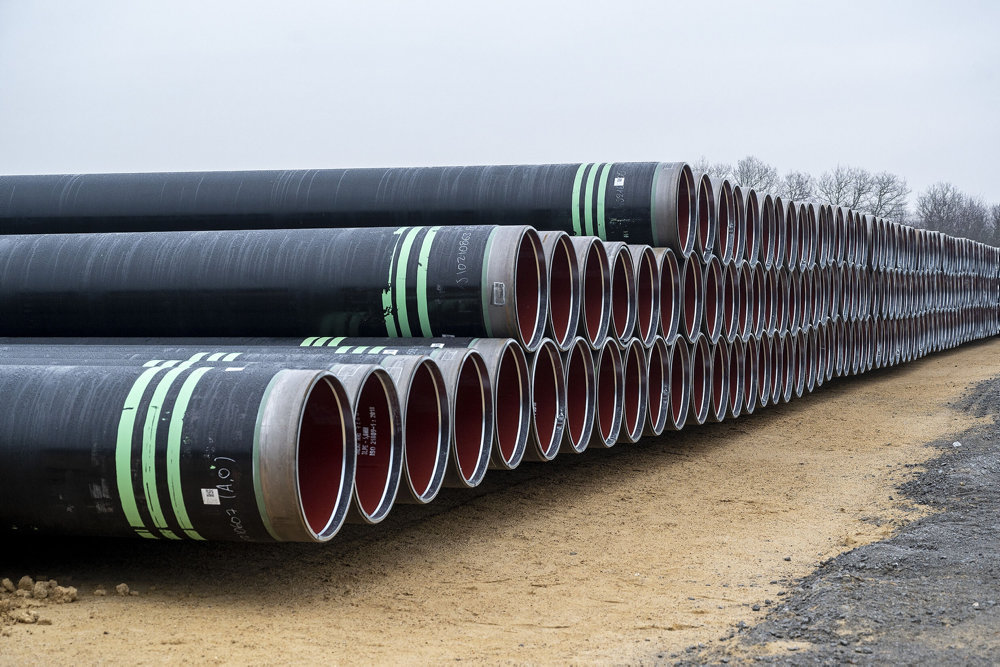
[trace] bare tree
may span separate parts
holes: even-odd
[[[930,186],[917,197],[917,221],[920,226],[954,235],[958,232],[959,219],[963,206],[964,195],[953,184],[942,182]]]
[[[776,189],[779,179],[777,169],[753,155],[748,155],[737,162],[732,172],[732,181],[744,188],[751,188],[759,192],[772,192]]]
[[[834,205],[844,206],[857,210],[861,210],[862,206],[870,197],[874,187],[874,178],[871,173],[863,169],[839,165],[832,172],[823,172],[816,184],[816,191],[820,198],[827,203]]]
[[[693,172],[701,172],[708,173],[711,177],[720,178],[730,178],[733,174],[733,168],[730,164],[722,162],[714,163],[710,164],[706,157],[702,156],[698,161],[691,164]]]
[[[991,209],[991,219],[992,233],[991,237],[987,242],[995,246],[1000,246],[1000,204],[994,204]]]
[[[870,193],[860,207],[869,213],[901,223],[907,219],[907,203],[910,190],[905,179],[889,172],[882,172],[872,176]]]
[[[781,181],[778,188],[778,193],[783,199],[787,199],[795,201],[808,201],[815,198],[816,192],[815,183],[813,178],[809,173],[798,171],[789,171]]]

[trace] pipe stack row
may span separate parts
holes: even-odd
[[[902,226],[843,208],[787,201],[692,172],[684,163],[589,163],[527,166],[0,177],[0,375],[0,526],[3,531],[137,536],[149,539],[328,541],[346,521],[379,523],[396,502],[429,503],[444,486],[475,487],[488,472],[642,439],[694,424],[733,418],[803,395],[836,377],[887,367],[998,332],[1000,250],[974,242]]]

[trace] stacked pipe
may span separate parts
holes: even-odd
[[[828,205],[794,202],[697,173],[682,163],[604,163],[540,166],[0,177],[0,383],[9,399],[0,411],[0,531],[135,535],[146,538],[327,541],[347,520],[373,524],[383,520],[395,502],[430,503],[444,486],[473,487],[494,471],[642,439],[693,424],[730,419],[804,395],[834,378],[888,367],[1000,331],[1000,250]]]

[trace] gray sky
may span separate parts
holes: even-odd
[[[935,181],[948,180],[969,193],[1000,203],[1000,3],[988,1],[834,2],[584,2],[431,2],[181,1],[145,2],[0,0],[0,173],[41,173],[647,160],[734,161],[751,152],[778,167],[819,173],[840,163],[902,174],[916,193]]]

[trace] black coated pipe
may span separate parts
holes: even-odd
[[[452,419],[450,464],[444,486],[467,488],[478,486],[490,465],[506,469],[516,467],[523,457],[528,436],[530,408],[528,371],[523,352],[508,339],[490,339],[443,337],[424,339],[325,337],[311,337],[304,339],[280,339],[287,342],[299,341],[300,347],[325,348],[344,353],[384,355],[389,354],[427,354],[439,365],[444,377]],[[275,345],[278,339],[264,339]]]
[[[537,228],[666,247],[689,254],[694,206],[691,170],[684,163],[633,162],[623,163],[260,171],[65,175],[0,177],[0,234],[309,227],[373,227],[406,225],[531,224]]]
[[[0,315],[0,333],[15,336],[293,336],[308,332],[319,335],[428,336],[445,334],[513,337],[531,351],[540,344],[547,316],[547,275],[538,234],[529,227],[388,228],[335,230],[327,229],[0,236]]]
[[[251,541],[327,541],[338,531],[347,514],[355,469],[355,430],[348,398],[341,383],[328,372],[279,369],[262,365],[233,370],[216,367],[116,366],[29,366],[0,365],[0,389],[4,398],[0,416],[0,530],[22,534],[57,533],[177,539]]]

